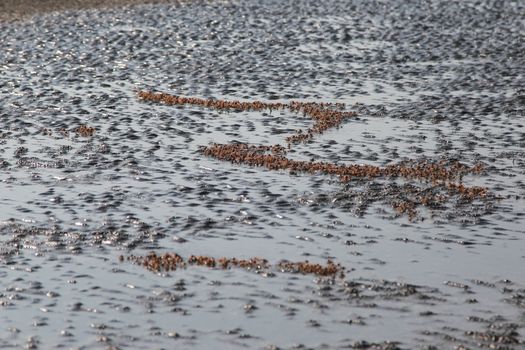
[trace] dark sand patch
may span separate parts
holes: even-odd
[[[113,7],[118,7],[130,5],[165,3],[170,1],[168,0],[37,0],[5,0],[0,2],[0,21],[19,20],[27,19],[37,14],[58,11],[96,8]]]

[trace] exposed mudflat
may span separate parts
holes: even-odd
[[[525,348],[525,6],[524,1],[249,1],[200,1],[72,11],[36,15],[24,21],[0,23],[0,348],[211,348],[500,349]],[[460,164],[482,170],[459,177],[461,185],[486,189],[486,194],[475,199],[449,193],[444,184],[418,178],[388,177],[340,178],[326,174],[259,167],[208,157],[202,150],[214,144],[282,145],[295,164],[333,163],[335,167],[362,163],[382,168],[401,163]],[[293,101],[342,104],[356,116],[287,149],[286,137],[313,126],[312,119],[288,110],[220,110],[193,105],[171,105],[140,99],[137,91],[154,91],[203,99],[287,104]],[[406,211],[403,203],[418,203]]]

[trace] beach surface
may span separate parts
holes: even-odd
[[[1,349],[35,348],[136,349],[167,348],[196,349],[523,349],[525,342],[525,43],[524,2],[498,1],[245,0],[241,1],[127,2],[3,1],[0,41],[0,341]]]
[[[35,15],[58,11],[116,7],[120,7],[130,5],[165,3],[170,0],[4,0],[0,2],[0,20],[8,21],[11,20],[21,20],[28,19]]]

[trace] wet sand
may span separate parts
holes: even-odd
[[[89,9],[100,8],[119,7],[131,5],[163,3],[169,2],[171,0],[4,0],[0,2],[0,20],[7,21],[28,19],[32,16],[45,13],[69,10]]]
[[[36,13],[24,21],[0,22],[0,344],[1,348],[152,348],[362,349],[522,349],[525,344],[525,214],[525,74],[523,6],[522,2],[462,1],[267,1],[197,1]]]

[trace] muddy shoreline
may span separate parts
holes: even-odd
[[[54,12],[88,9],[124,7],[123,6],[167,3],[171,0],[5,0],[0,3],[0,21],[14,21],[27,20],[36,15]]]
[[[0,348],[46,348],[321,349],[522,349],[525,344],[525,214],[525,74],[523,4],[518,1],[444,1],[249,0],[245,1],[190,1],[33,13],[29,20],[0,23]]]

